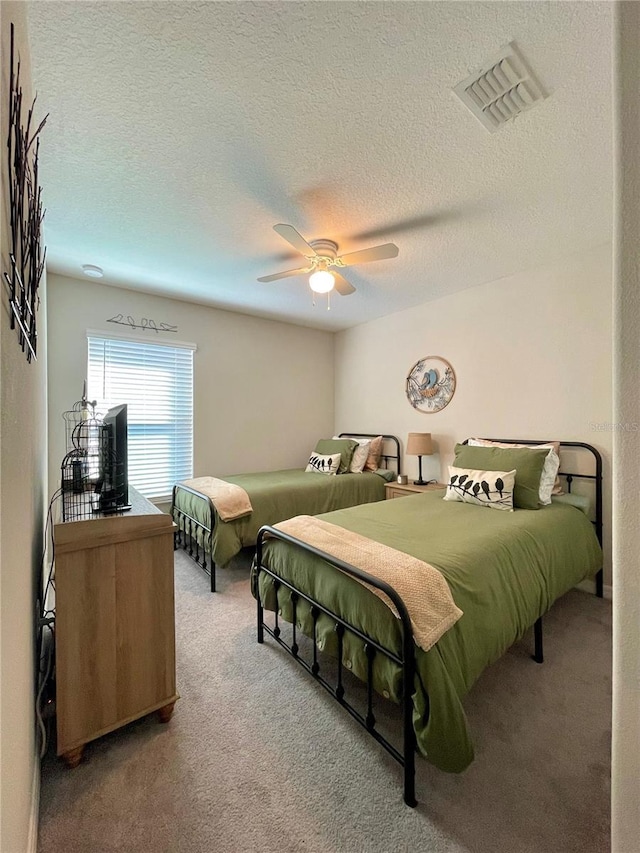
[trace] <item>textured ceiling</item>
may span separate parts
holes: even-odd
[[[84,263],[102,265],[106,282],[328,329],[344,328],[583,250],[612,238],[612,4],[576,2],[326,2],[32,2],[29,11],[33,74],[41,110],[50,111],[41,150],[49,270],[79,277]],[[489,134],[452,93],[451,88],[514,39],[550,97],[494,134]],[[299,258],[271,228],[278,221],[293,224],[307,239],[332,238],[344,253],[391,240],[399,246],[399,258],[352,268],[344,273],[358,292],[313,305],[303,276],[261,285],[255,278],[299,265]]]

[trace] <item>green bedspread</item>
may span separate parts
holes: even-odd
[[[221,521],[216,514],[212,540],[212,557],[217,565],[223,566],[244,547],[255,545],[259,528],[265,524],[274,524],[300,514],[314,515],[359,504],[383,500],[385,496],[385,481],[382,476],[372,472],[331,476],[309,472],[298,468],[276,471],[235,475],[223,478],[228,482],[239,485],[247,491],[253,508],[251,515],[225,522]],[[178,489],[176,493],[176,506],[210,528],[211,524],[209,501],[185,491]],[[198,537],[200,544],[206,546],[200,533]]]
[[[448,582],[455,601],[465,614],[428,653],[416,648],[417,670],[414,700],[414,723],[419,751],[441,770],[462,772],[473,759],[473,747],[461,700],[487,666],[500,657],[563,593],[602,568],[602,553],[590,521],[578,508],[557,503],[540,509],[502,512],[463,503],[442,501],[443,492],[432,492],[325,514],[323,519],[412,555],[439,568]],[[386,648],[399,653],[401,649],[399,623],[380,599],[352,579],[322,561],[283,541],[265,541],[263,564],[351,622]],[[378,655],[374,672],[374,689],[398,702],[402,693],[399,667]],[[362,679],[366,678],[366,661],[362,643],[353,634],[345,637],[343,657],[346,666]],[[318,645],[336,655],[336,638],[333,622],[323,615],[318,622]],[[260,577],[261,598],[268,609],[275,609],[275,596],[271,579],[263,573]],[[297,616],[305,633],[312,636],[312,622],[308,610],[300,603]],[[288,593],[281,587],[278,604],[285,619],[292,620]]]

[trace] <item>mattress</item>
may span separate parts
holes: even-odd
[[[506,652],[560,596],[602,567],[602,553],[592,524],[580,509],[559,501],[537,510],[498,511],[463,503],[442,501],[442,491],[428,493],[326,513],[321,518],[426,561],[441,571],[463,616],[427,653],[416,647],[417,670],[413,700],[414,727],[419,752],[443,771],[461,772],[473,761],[473,745],[461,701],[485,668]],[[325,561],[279,539],[264,542],[262,563],[397,655],[401,649],[400,625],[385,604],[367,589]],[[401,674],[398,665],[379,655],[375,660],[373,686],[377,692],[398,702],[401,696]],[[260,573],[260,595],[266,609],[280,609],[283,618],[290,621],[292,610],[288,591],[281,586],[277,600],[271,577]],[[367,662],[362,641],[347,633],[342,654],[344,665],[360,678],[366,679]],[[316,636],[319,648],[336,656],[337,640],[332,619],[322,614],[318,621]],[[312,635],[312,621],[307,604],[298,602],[297,621],[305,633]]]
[[[258,531],[263,524],[273,524],[299,514],[315,515],[360,504],[384,500],[385,494],[385,472],[378,473],[370,472],[332,476],[298,469],[285,470],[228,476],[223,479],[246,489],[254,511],[249,515],[227,522],[222,522],[214,511],[212,520],[210,499],[176,487],[175,506],[208,528],[213,528],[210,548],[213,559],[217,565],[224,566],[244,547],[255,545]],[[209,543],[199,530],[196,535],[201,545],[209,550]]]

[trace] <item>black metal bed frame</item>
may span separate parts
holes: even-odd
[[[404,801],[411,807],[416,807],[415,790],[415,735],[412,722],[413,705],[412,698],[415,667],[415,650],[410,618],[403,600],[395,590],[385,582],[342,561],[310,545],[305,545],[304,550],[325,560],[345,573],[382,591],[391,599],[399,615],[402,628],[402,655],[398,656],[367,636],[343,618],[281,578],[261,563],[264,537],[281,539],[297,546],[300,541],[270,526],[264,526],[259,531],[256,553],[257,641],[263,644],[265,631],[309,672],[404,768]],[[403,689],[403,752],[398,751],[375,727],[376,721],[373,711],[373,661],[378,652],[401,666]],[[365,717],[346,700],[343,682],[342,643],[346,629],[363,640],[367,663],[367,713]],[[260,597],[258,581],[261,571],[273,578],[276,594],[281,586],[290,591],[293,614],[292,628],[293,636],[291,645],[282,639],[276,609],[274,629],[264,622],[264,610]],[[335,687],[321,675],[316,640],[317,620],[321,612],[334,619],[338,641],[338,673]],[[296,608],[299,598],[310,604],[313,623],[313,662],[310,666],[298,653],[299,649],[296,639]]]
[[[415,793],[415,735],[413,727],[413,700],[415,663],[415,647],[411,624],[404,602],[396,591],[385,582],[339,559],[270,526],[263,526],[259,531],[254,565],[255,571],[255,592],[257,603],[257,642],[263,644],[265,631],[304,668],[403,767],[403,800],[409,806],[414,808],[417,804]],[[398,656],[370,638],[355,626],[263,565],[262,555],[264,542],[268,537],[283,540],[308,553],[316,556],[345,573],[382,591],[391,599],[400,617],[402,636],[402,655]],[[376,654],[381,654],[401,666],[403,690],[402,694],[403,748],[401,752],[375,728],[376,720],[373,711],[373,662]],[[365,717],[345,699],[342,654],[344,631],[348,631],[363,641],[367,664],[367,712]],[[293,615],[291,626],[292,640],[290,645],[282,638],[277,607],[274,616],[275,623],[273,629],[264,620],[264,606],[260,598],[259,579],[261,572],[273,579],[277,605],[278,593],[281,588],[289,591]],[[331,684],[321,675],[316,638],[316,625],[321,612],[334,621],[338,640],[336,685]],[[602,459],[597,449],[583,442],[560,442],[560,447],[585,449],[594,456],[595,474],[581,474],[570,472],[559,472],[565,479],[570,493],[573,480],[579,478],[593,481],[595,486],[594,526],[598,540],[602,545]],[[300,654],[296,636],[296,610],[299,599],[310,605],[313,624],[313,661],[310,665]],[[543,642],[542,615],[534,623],[534,653],[531,657],[538,663],[543,663]],[[549,442],[506,439],[491,439],[510,444],[544,444]],[[596,595],[603,597],[603,569],[596,574]]]
[[[216,591],[216,567],[212,555],[212,538],[215,518],[213,505],[211,499],[196,490],[181,484],[173,485],[172,496],[171,515],[177,527],[174,537],[174,551],[181,546],[196,563],[201,566],[204,572],[210,575],[210,588],[212,593]],[[211,526],[209,527],[183,510],[176,506],[176,495],[178,490],[190,493],[209,504]],[[199,531],[202,536],[202,545],[201,547],[198,538]],[[209,553],[210,566],[207,568],[207,553]],[[202,548],[202,561],[200,561],[200,548]]]
[[[567,492],[571,494],[573,479],[582,479],[594,482],[595,494],[594,518],[593,522],[597,538],[601,546],[603,542],[603,499],[602,490],[603,468],[601,455],[597,449],[591,445],[583,442],[564,441],[559,443],[561,448],[580,448],[592,454],[594,458],[593,462],[595,470],[594,474],[587,474],[567,472],[559,470],[558,475],[564,477],[567,485]],[[522,444],[535,445],[549,444],[549,441],[527,441],[512,439],[486,439],[493,441],[508,444]],[[598,598],[603,598],[603,570],[599,569],[595,577],[596,587],[596,594]]]
[[[171,515],[177,528],[174,537],[174,551],[181,546],[195,562],[205,573],[210,575],[210,589],[212,593],[216,591],[216,566],[212,556],[212,540],[215,524],[215,510],[211,499],[194,489],[179,483],[173,486],[172,494]],[[176,495],[178,490],[189,492],[207,503],[209,507],[210,526],[188,514],[176,506]],[[389,468],[394,461],[397,475],[401,473],[401,450],[398,438],[392,435],[382,434],[383,440],[383,450],[381,457],[385,468]],[[368,434],[347,432],[338,434],[340,438],[376,438],[380,433]],[[395,453],[384,452],[385,442],[391,442],[395,447]],[[209,556],[209,567],[207,563],[207,552]]]

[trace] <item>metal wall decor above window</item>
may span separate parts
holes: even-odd
[[[38,289],[44,269],[46,253],[41,245],[41,234],[44,215],[38,176],[39,135],[46,122],[48,115],[36,127],[34,117],[35,97],[23,123],[23,93],[20,83],[20,59],[14,55],[14,26],[12,22],[10,42],[9,100],[7,105],[8,125],[7,151],[8,155],[8,187],[10,243],[9,256],[10,272],[5,270],[3,276],[8,289],[11,327],[17,330],[20,345],[29,362],[37,358],[37,313],[39,305]]]
[[[149,342],[88,332],[88,397],[97,400],[97,409],[104,412],[112,406],[124,403],[128,405],[128,464],[129,482],[147,498],[170,498],[173,485],[178,481],[193,476],[193,354],[196,346],[189,344],[165,344],[157,341]]]

